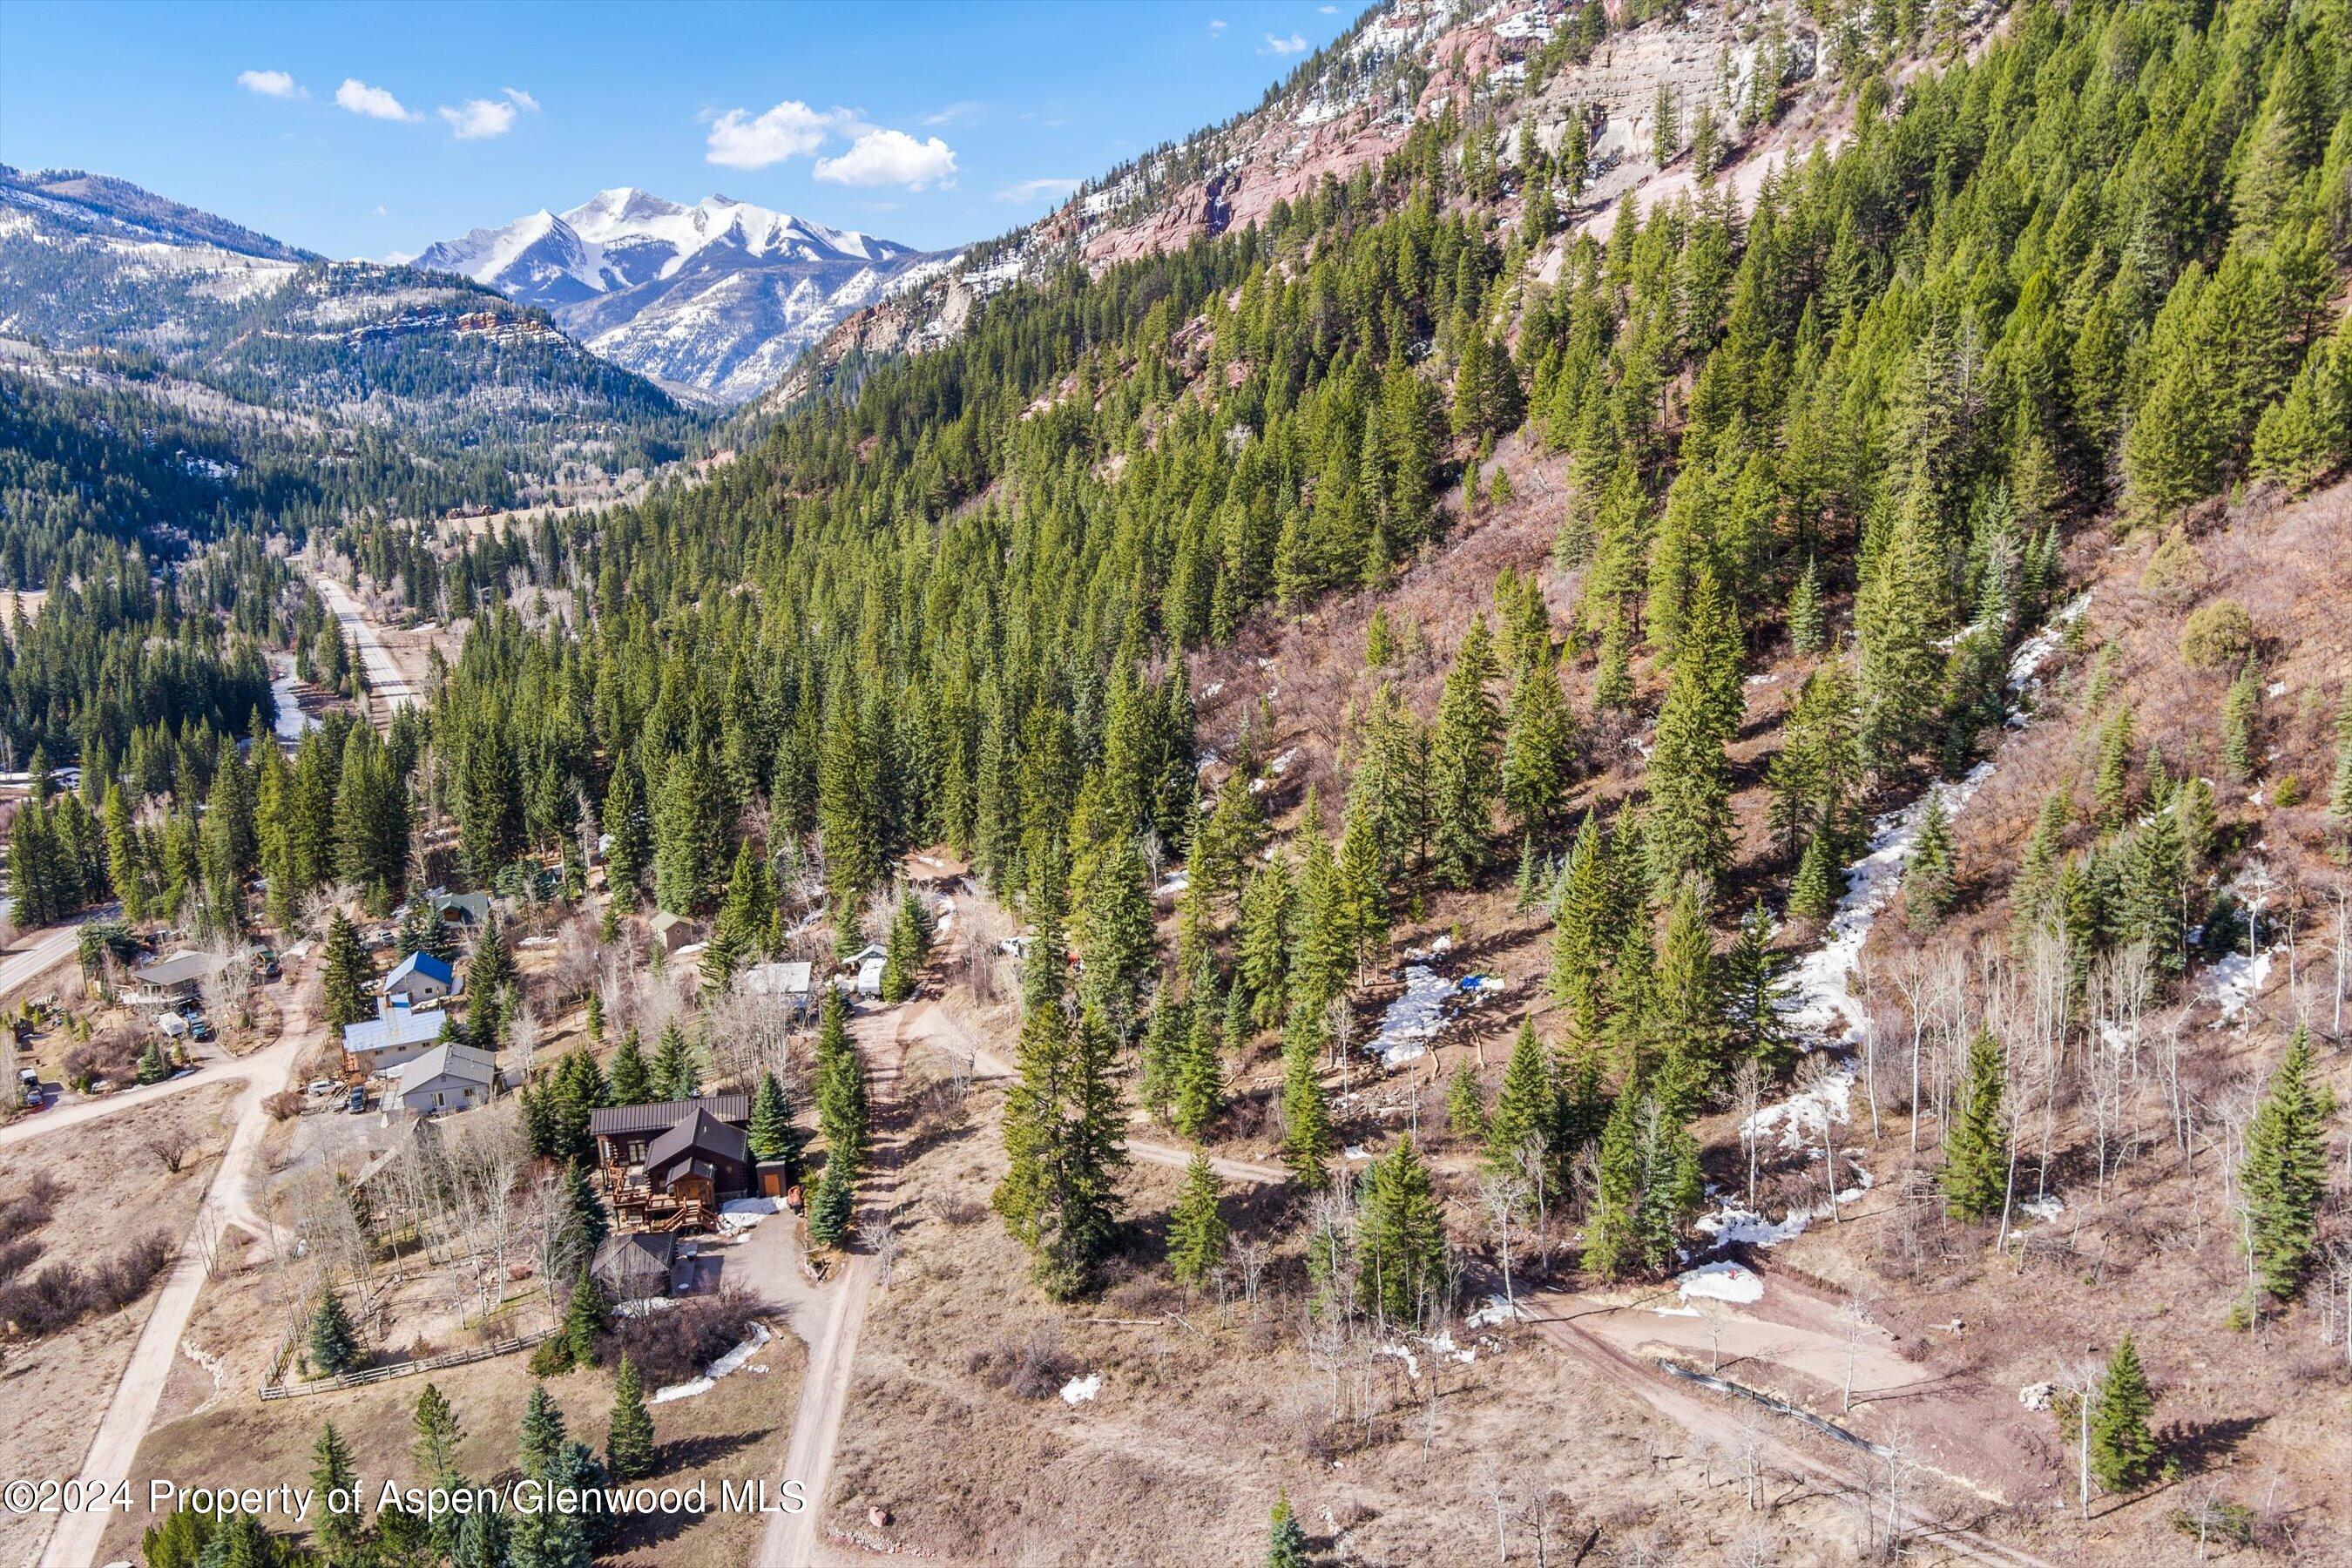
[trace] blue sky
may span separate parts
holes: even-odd
[[[1150,146],[1247,108],[1306,51],[1336,37],[1360,7],[1310,0],[1129,0],[1122,4],[487,5],[56,5],[0,3],[0,163],[106,172],[307,247],[335,256],[383,256],[629,184],[688,203],[714,192],[930,248],[988,237],[1046,210],[1071,186]]]

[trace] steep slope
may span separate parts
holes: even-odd
[[[912,273],[940,259],[898,244],[715,195],[688,207],[630,187],[616,187],[560,215],[546,210],[429,247],[416,258],[419,267],[462,274],[520,302],[547,308],[561,327],[604,356],[671,385],[734,404],[766,390],[802,352],[848,313],[874,303]]]
[[[319,259],[257,233],[112,178],[68,171],[25,173],[0,164],[0,331],[68,346],[96,342],[166,349],[190,342],[233,315],[244,301],[284,284],[300,265]]]

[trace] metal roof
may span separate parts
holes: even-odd
[[[749,1123],[751,1110],[749,1094],[736,1092],[712,1095],[688,1100],[675,1100],[603,1108],[592,1111],[588,1129],[591,1135],[619,1135],[666,1131],[697,1109],[707,1110],[713,1118],[726,1123]]]

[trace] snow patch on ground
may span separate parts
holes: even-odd
[[[1717,1261],[1686,1270],[1676,1279],[1677,1293],[1685,1301],[1698,1298],[1744,1304],[1760,1301],[1765,1292],[1762,1279],[1753,1271],[1736,1262]]]
[[[779,1211],[777,1200],[763,1196],[727,1201],[722,1204],[716,1227],[722,1235],[732,1235],[751,1228]]]
[[[1074,1377],[1060,1389],[1060,1397],[1067,1405],[1074,1406],[1079,1404],[1094,1400],[1101,1390],[1102,1377],[1099,1373],[1092,1373]]]
[[[1465,1317],[1465,1327],[1473,1331],[1500,1325],[1516,1320],[1524,1320],[1526,1313],[1498,1293],[1486,1296],[1485,1303]]]
[[[1443,1002],[1454,987],[1426,964],[1412,963],[1405,970],[1406,991],[1384,1011],[1378,1031],[1365,1048],[1390,1068],[1427,1054],[1429,1041],[1444,1026]]]
[[[2250,1003],[2267,983],[2276,949],[2267,949],[2250,957],[2242,952],[2234,952],[2213,963],[2205,973],[2202,988],[2205,998],[2219,1006],[2221,1015],[2219,1024],[2237,1022]]]
[[[2062,1200],[2053,1195],[2045,1194],[2019,1204],[2020,1211],[2026,1215],[2045,1222],[2055,1221],[2063,1211],[2065,1206]]]

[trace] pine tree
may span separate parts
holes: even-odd
[[[1819,574],[1816,564],[1809,557],[1805,570],[1792,592],[1787,614],[1787,621],[1792,651],[1801,657],[1820,653],[1825,645],[1825,624]]]
[[[1499,784],[1496,752],[1501,719],[1486,689],[1495,678],[1491,633],[1484,615],[1475,617],[1458,649],[1441,696],[1430,755],[1431,813],[1436,870],[1446,886],[1468,887],[1485,866],[1492,827],[1492,813]]]
[[[1706,660],[1688,648],[1677,661],[1660,715],[1646,779],[1645,849],[1650,886],[1662,896],[1691,873],[1712,879],[1727,865],[1732,845],[1730,787],[1717,694]]]
[[[321,962],[322,1012],[329,1027],[338,1028],[364,1020],[370,1014],[362,985],[368,972],[353,923],[338,909],[331,913]]]
[[[1969,1049],[1962,1104],[1946,1140],[1946,1163],[1940,1182],[1953,1211],[1967,1219],[1983,1221],[2001,1215],[2007,1200],[2009,1132],[2002,1117],[2004,1070],[2002,1048],[1989,1028],[1980,1026]]]
[[[1595,816],[1589,811],[1580,826],[1563,870],[1551,950],[1550,986],[1553,996],[1571,1008],[1579,1031],[1589,1037],[1599,1030],[1603,1012],[1604,983],[1609,956],[1614,946],[1610,866]]]
[[[1003,1133],[1009,1166],[992,1198],[1011,1234],[1033,1252],[1036,1282],[1055,1300],[1070,1300],[1088,1290],[1115,1237],[1119,1203],[1118,1173],[1126,1159],[1117,1096],[1108,1077],[1113,1047],[1107,1026],[1090,1013],[1073,1023],[1067,1007],[1059,869],[1049,866],[1041,879],[1035,910],[1036,929],[1024,970],[1024,1013],[1017,1055],[1019,1080],[1006,1099]]]
[[[645,1058],[636,1027],[632,1025],[614,1051],[610,1068],[610,1094],[614,1106],[626,1106],[646,1103],[654,1100],[657,1092],[656,1079]]]
[[[1171,1268],[1179,1284],[1196,1289],[1204,1283],[1223,1259],[1228,1231],[1218,1207],[1223,1193],[1206,1153],[1196,1151],[1188,1166],[1184,1185],[1170,1220],[1168,1248]]]
[[[2242,782],[2252,778],[2262,762],[2259,731],[2262,683],[2252,663],[2243,667],[2226,692],[2222,713],[2223,728],[2222,758],[2230,777]]]
[[[608,841],[606,845],[607,885],[614,902],[624,909],[634,907],[652,853],[651,834],[644,800],[642,781],[633,757],[625,748],[617,752],[600,819]]]
[[[612,1308],[600,1285],[596,1282],[586,1261],[581,1263],[560,1329],[560,1337],[566,1344],[573,1365],[587,1366],[597,1363],[597,1339],[608,1329]]]
[[[1554,1138],[1555,1086],[1550,1054],[1536,1034],[1533,1019],[1527,1019],[1518,1030],[1486,1134],[1487,1158],[1497,1169],[1518,1172],[1532,1184],[1539,1185],[1546,1181]]]
[[[1285,1030],[1283,1047],[1283,1079],[1280,1100],[1283,1162],[1297,1184],[1308,1191],[1319,1191],[1329,1184],[1327,1165],[1336,1147],[1326,1092],[1318,1073],[1318,1059],[1325,1041],[1319,1012],[1302,1005],[1294,1006]]]
[[[1445,1237],[1441,1212],[1427,1169],[1409,1134],[1386,1156],[1373,1163],[1368,1174],[1368,1190],[1358,1234],[1360,1297],[1364,1308],[1394,1323],[1418,1322],[1433,1309],[1445,1275]]]
[[[2130,1334],[2125,1334],[2110,1358],[2093,1415],[2088,1438],[2092,1470],[2100,1486],[2110,1493],[2135,1490],[2154,1477],[2159,1450],[2149,1424],[2156,1401]]]
[[[606,1468],[614,1481],[638,1480],[654,1473],[656,1467],[654,1424],[645,1399],[642,1379],[633,1360],[624,1354],[616,1372],[606,1451]]]
[[[1268,1550],[1265,1561],[1265,1568],[1310,1568],[1307,1535],[1296,1518],[1286,1490],[1279,1493],[1271,1511]]]
[[[2307,1028],[2298,1026],[2247,1130],[2240,1178],[2248,1212],[2247,1238],[2252,1269],[2263,1290],[2274,1300],[2289,1300],[2297,1294],[2315,1256],[2317,1215],[2326,1186],[2326,1128],[2336,1109],[2332,1092],[2310,1081],[2310,1047]]]
[[[1217,1013],[1212,982],[1197,987],[1173,1083],[1173,1126],[1186,1137],[1197,1140],[1202,1137],[1224,1110],[1225,1097],[1222,1059],[1215,1030]]]
[[[313,1370],[321,1375],[335,1376],[352,1370],[359,1363],[361,1352],[356,1332],[337,1294],[331,1289],[324,1291],[310,1319],[307,1341],[307,1357]]]
[[[797,1180],[802,1141],[781,1082],[773,1071],[765,1071],[755,1094],[747,1137],[750,1152],[758,1162],[782,1162],[787,1184]]]
[[[893,1004],[905,1001],[914,994],[918,975],[929,952],[930,934],[919,896],[909,889],[901,899],[889,931],[886,950],[887,955],[880,984],[881,1000]]]
[[[330,1564],[353,1562],[364,1537],[364,1522],[359,1495],[359,1479],[350,1447],[330,1421],[326,1421],[313,1450],[310,1482],[320,1503],[313,1532],[322,1556]]]
[[[838,989],[829,988],[823,1002],[815,1055],[814,1081],[818,1127],[826,1147],[826,1162],[810,1202],[809,1225],[812,1240],[824,1246],[836,1245],[845,1237],[868,1150],[870,1111],[864,1067],[847,1035],[845,1005]]]
[[[2332,853],[2339,864],[2352,859],[2352,683],[2347,683],[2339,703],[2336,725],[2336,750],[2326,817],[2332,840]]]
[[[593,1188],[583,1166],[576,1161],[567,1165],[564,1179],[566,1251],[583,1265],[591,1260],[609,1234],[609,1224],[602,1203]]]
[[[1722,960],[1726,1047],[1734,1058],[1744,1057],[1757,1061],[1769,1079],[1776,1079],[1788,1070],[1796,1057],[1785,1005],[1794,995],[1794,986],[1783,976],[1781,961],[1771,952],[1774,927],[1760,900],[1754,902],[1741,921],[1734,944]]]
[[[1546,635],[1546,642],[1521,667],[1512,689],[1500,771],[1500,785],[1506,812],[1526,839],[1548,842],[1557,825],[1571,773],[1572,723]]]
[[[1955,899],[1955,848],[1940,785],[1929,789],[1913,853],[1903,877],[1909,921],[1914,930],[1932,929],[1949,912]]]
[[[1815,922],[1828,920],[1844,892],[1843,871],[1836,864],[1829,833],[1817,831],[1807,843],[1791,885],[1788,908],[1790,918]]]
[[[452,1405],[429,1381],[413,1406],[412,1423],[415,1435],[411,1445],[411,1457],[417,1473],[428,1485],[447,1488],[460,1476],[457,1457],[464,1431]]]
[[[1483,1092],[1474,1061],[1466,1055],[1460,1059],[1449,1079],[1445,1106],[1448,1132],[1457,1139],[1484,1142],[1487,1135],[1487,1119]]]

